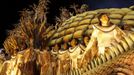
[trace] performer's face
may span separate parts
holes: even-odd
[[[108,26],[109,17],[108,19],[107,14],[106,16],[105,14],[101,16],[100,19],[102,26]]]

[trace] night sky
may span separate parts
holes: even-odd
[[[18,23],[19,19],[20,15],[19,17],[20,12],[18,11],[22,11],[25,8],[27,8],[34,3],[37,4],[38,0],[4,0],[0,2],[0,14],[1,12],[0,16],[1,20],[0,18],[0,47],[2,47],[2,44],[5,39],[7,35],[7,30],[10,30],[14,28],[14,24]],[[51,18],[55,18],[53,17],[59,13],[58,9],[60,6],[64,6],[66,7],[70,5],[70,4],[77,3],[81,4],[84,3],[89,5],[89,10],[93,10],[101,8],[108,8],[115,7],[113,8],[120,7],[118,8],[124,7],[128,7],[132,5],[134,5],[134,0],[50,0],[52,1],[50,5],[49,4],[50,9],[49,10],[51,13],[48,15],[51,21]]]
[[[132,5],[134,5],[134,0],[87,0],[86,4],[87,2],[91,9],[107,8],[117,8],[118,7],[119,8],[124,7],[128,7]]]

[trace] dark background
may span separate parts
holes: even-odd
[[[37,4],[38,0],[3,0],[3,1],[1,0],[0,5],[1,5],[0,8],[0,14],[1,12],[0,17],[0,48],[3,47],[2,44],[5,39],[7,35],[7,30],[10,30],[14,28],[14,24],[18,23],[19,21],[19,19],[20,15],[19,17],[20,12],[18,11],[22,11],[24,8],[28,8],[30,6],[28,5]],[[115,8],[120,7],[118,8],[124,7],[128,7],[132,5],[134,5],[134,0],[49,0],[52,2],[48,5],[49,7],[49,11],[50,13],[48,14],[49,20],[49,22],[53,22],[56,14],[56,17],[59,13],[59,8],[62,6],[67,7],[72,4],[74,3],[78,4],[82,4],[85,3],[89,5],[89,10],[93,10],[101,8],[109,8],[113,7]]]

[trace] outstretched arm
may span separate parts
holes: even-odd
[[[94,31],[89,42],[86,48],[81,60],[81,66],[84,64],[86,64],[92,60],[94,56],[96,56],[98,51],[97,46],[97,38],[96,37],[97,33],[95,32]]]

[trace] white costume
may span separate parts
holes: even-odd
[[[107,47],[113,46],[111,44],[114,42],[120,42],[120,38],[121,37],[120,32],[121,32],[120,28],[119,28],[115,25],[113,25],[109,27],[104,27],[100,26],[100,27],[96,25],[93,25],[93,29],[94,29],[92,33],[91,38],[87,46],[86,51],[90,50],[95,40],[96,41],[97,41],[98,54],[104,54],[106,46]],[[120,37],[118,36],[120,35]]]

